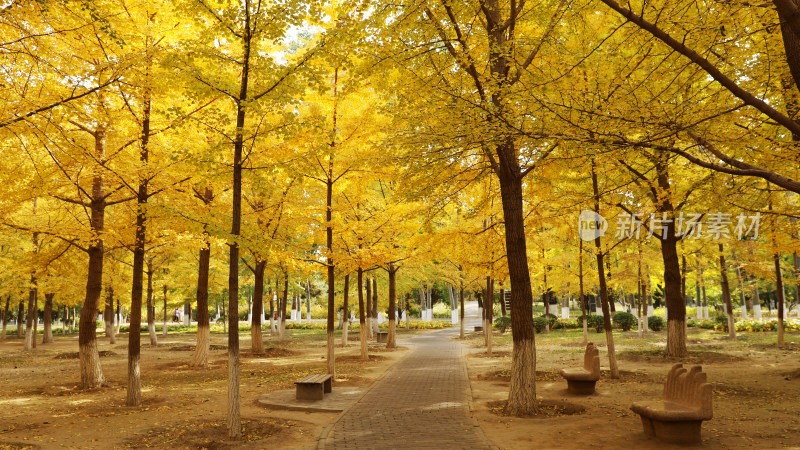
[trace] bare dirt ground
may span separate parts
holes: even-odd
[[[127,333],[119,334],[116,345],[111,345],[108,338],[99,338],[102,368],[109,386],[89,391],[78,389],[77,335],[56,336],[54,344],[42,345],[32,352],[23,352],[21,340],[13,338],[0,342],[0,448],[250,448],[316,448],[317,438],[336,414],[268,410],[257,405],[257,396],[269,391],[294,388],[294,381],[312,373],[323,373],[326,369],[324,331],[287,330],[288,336],[283,340],[268,335],[265,355],[249,354],[249,332],[241,335],[241,412],[244,438],[242,442],[228,442],[226,436],[227,369],[226,334],[212,333],[210,367],[204,370],[191,368],[187,364],[193,354],[195,334],[160,336],[158,347],[143,345],[141,370],[144,405],[140,408],[124,407],[127,363]],[[370,352],[375,355],[366,363],[358,359],[357,333],[349,348],[337,347],[337,376],[335,385],[368,385],[408,350],[386,351],[383,345],[370,344]]]
[[[584,397],[570,395],[558,370],[564,367],[583,366],[582,330],[557,331],[537,335],[537,396],[549,405],[542,417],[530,418],[505,417],[500,413],[508,394],[510,361],[510,332],[503,336],[495,335],[493,356],[486,355],[482,335],[475,334],[468,336],[468,364],[472,390],[474,415],[491,441],[502,449],[550,448],[555,449],[591,448],[665,448],[670,446],[647,438],[643,433],[640,418],[629,409],[635,401],[661,398],[664,380],[673,363],[683,362],[685,366],[701,364],[713,386],[713,419],[704,423],[702,429],[703,446],[710,448],[800,448],[800,333],[787,333],[785,347],[779,350],[775,345],[775,333],[742,333],[737,341],[729,341],[722,333],[689,328],[690,357],[682,361],[660,357],[666,342],[666,332],[650,333],[644,338],[636,338],[636,332],[614,332],[621,376],[617,381],[609,378],[605,336],[590,330],[588,339],[600,347],[602,375],[595,395]],[[558,412],[552,403],[567,406]]]
[[[195,334],[160,336],[159,347],[142,347],[142,376],[145,404],[140,408],[124,407],[127,334],[118,336],[116,345],[109,345],[107,337],[100,338],[101,363],[110,386],[87,392],[78,389],[77,336],[56,336],[56,342],[25,353],[18,338],[0,342],[0,448],[134,448],[157,447],[188,448],[316,448],[317,438],[337,414],[269,410],[256,405],[257,396],[269,391],[293,388],[293,381],[305,375],[325,371],[323,331],[292,330],[285,340],[267,336],[267,352],[259,357],[248,353],[248,333],[242,333],[241,399],[244,441],[227,442],[225,417],[227,380],[225,334],[212,333],[211,367],[202,371],[186,365],[192,354]],[[643,433],[639,417],[628,408],[634,401],[660,398],[666,373],[675,361],[660,357],[666,338],[664,331],[639,338],[635,332],[615,333],[621,379],[610,380],[604,336],[590,331],[589,338],[600,347],[603,373],[594,396],[576,397],[566,393],[566,383],[558,374],[559,368],[581,365],[583,351],[581,331],[571,330],[538,334],[537,392],[546,413],[537,418],[504,417],[501,410],[508,393],[510,362],[510,333],[494,335],[494,355],[486,356],[481,334],[470,334],[465,341],[473,401],[473,413],[489,439],[500,448],[665,448],[664,444],[648,439]],[[800,448],[800,333],[787,333],[787,346],[779,350],[774,344],[775,333],[743,333],[735,343],[713,331],[689,329],[690,355],[683,363],[702,364],[714,388],[714,419],[703,424],[703,446],[710,448]],[[349,348],[337,348],[337,385],[369,385],[408,351],[405,347],[388,353],[382,346],[370,343],[371,361],[359,362],[356,333]]]

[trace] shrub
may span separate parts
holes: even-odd
[[[653,331],[660,331],[664,329],[665,323],[664,319],[658,316],[649,316],[647,320],[648,328]]]
[[[698,320],[696,319],[687,319],[687,327],[697,327],[705,329],[714,329],[714,321],[707,319]]]
[[[715,330],[728,331],[728,319],[727,315],[717,315],[714,319],[715,326],[714,327]]]
[[[551,313],[547,314],[544,314],[540,317],[544,319],[546,317],[549,322],[549,327],[553,329],[554,325],[558,319],[559,318],[555,315]]]
[[[502,318],[502,316],[495,319],[493,326],[496,328],[500,329],[501,333],[505,333],[507,329],[511,327],[511,318],[507,316]]]
[[[545,317],[541,316],[542,317],[537,317],[533,318],[533,325],[536,333],[540,333],[544,331],[546,327],[547,323],[547,319]]]
[[[589,315],[587,321],[587,326],[595,329],[597,333],[603,332],[604,328],[604,321],[603,316],[599,315]]]
[[[451,319],[451,310],[449,306],[441,302],[435,304],[432,309],[433,317],[436,318]]]
[[[627,312],[617,312],[613,317],[613,322],[618,326],[624,331],[630,331],[633,326],[637,325],[638,321],[636,317],[632,314]]]
[[[574,319],[567,319],[559,318],[552,324],[551,329],[567,329],[582,328],[582,321],[577,321]]]

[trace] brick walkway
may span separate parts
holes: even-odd
[[[344,411],[322,436],[319,443],[320,449],[389,449],[394,448],[439,449],[451,448],[486,449],[493,448],[477,424],[469,415],[469,383],[461,344],[450,339],[458,334],[458,328],[454,327],[413,338],[413,350],[372,386],[370,390],[352,407]]]

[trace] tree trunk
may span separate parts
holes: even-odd
[[[194,367],[207,367],[210,347],[210,319],[208,309],[208,285],[210,262],[210,245],[208,241],[204,239],[204,244],[199,253],[198,278],[196,297],[198,314],[198,328],[196,346],[194,354],[190,365]],[[206,188],[205,195],[206,199],[211,196],[211,191]]]
[[[465,307],[464,302],[465,304],[464,295],[464,284],[462,279],[460,282],[460,293],[459,297],[460,305],[460,336],[459,334],[460,339],[464,339],[464,332],[465,324],[464,326]],[[459,268],[460,272],[462,270],[460,266]]]
[[[276,276],[275,281],[275,290],[274,294],[270,291],[270,317],[271,335],[275,335],[277,331],[275,317],[275,305],[279,291],[279,285],[280,281],[278,276]]]
[[[536,359],[535,337],[533,331],[532,293],[527,255],[523,209],[522,178],[513,142],[508,141],[498,146],[497,153],[499,157],[496,171],[500,184],[505,227],[506,251],[511,289],[512,349],[511,378],[506,413],[513,415],[526,415],[538,412],[535,383]]]
[[[255,265],[254,280],[255,285],[254,290],[251,318],[252,322],[251,327],[251,346],[253,354],[262,354],[264,351],[261,326],[262,328],[263,306],[263,297],[264,275],[266,265],[266,261],[256,261]]]
[[[139,179],[137,195],[137,210],[135,239],[133,253],[133,268],[131,294],[131,309],[128,342],[128,372],[126,406],[142,406],[141,391],[140,366],[141,352],[141,314],[143,293],[146,234],[146,221],[149,179],[146,175]],[[143,166],[147,166],[149,155],[150,122],[151,104],[151,89],[145,88],[144,95],[142,130],[140,153],[140,162]],[[151,320],[152,278],[149,272],[148,277],[148,296],[147,309],[148,325],[153,327],[151,331],[151,345],[154,345],[155,331]],[[148,68],[151,61],[148,59]]]
[[[598,234],[595,240],[596,256],[598,271],[600,292],[601,296],[601,306],[603,315],[611,375],[611,379],[619,379],[619,370],[617,365],[611,320],[608,293],[604,268],[604,254],[602,250],[600,235]],[[595,211],[599,216],[600,212],[600,195],[594,159],[592,159],[592,182],[593,186]]]
[[[113,345],[116,343],[116,340],[114,324],[114,310],[113,312],[114,304],[113,287],[109,286],[107,288],[107,295],[104,316],[104,321],[106,328],[105,332],[107,336],[110,340],[110,344]]]
[[[372,308],[373,330],[376,336],[379,331],[378,310],[378,304],[377,281],[377,276],[372,278]]]
[[[782,270],[780,264],[781,257],[779,253],[775,253],[773,256],[775,268],[777,305],[778,320],[777,341],[778,346],[784,346],[784,299],[785,295],[784,290],[784,286],[782,278]]]
[[[286,311],[288,300],[288,288],[289,280],[288,273],[284,271],[284,285],[282,298],[279,303],[279,335],[282,340],[285,336],[285,331]]]
[[[406,299],[406,309],[405,307],[406,313],[406,330],[409,331],[410,329],[410,298],[407,294]]]
[[[365,283],[365,306],[366,324],[367,330],[366,330],[368,339],[373,339],[372,317],[371,308],[372,300],[372,283],[370,278],[366,278]]]
[[[333,156],[331,153],[329,161],[329,167],[326,185],[326,241],[328,250],[328,254],[326,263],[328,288],[327,309],[327,373],[331,375],[335,378],[335,339],[334,335],[335,329],[335,268],[332,256],[334,251],[333,246],[332,207],[333,183]],[[334,132],[335,134],[336,113],[334,109]],[[330,145],[334,146],[335,142]],[[336,74],[338,76],[338,68]]]
[[[507,314],[505,302],[505,289],[501,287],[500,292],[500,296],[501,316],[506,318]]]
[[[163,289],[163,324],[162,335],[167,337],[168,333],[168,305],[167,290],[167,286],[168,285],[164,284]]]
[[[357,275],[359,311],[359,329],[360,339],[361,359],[366,361],[368,358],[367,333],[364,298],[363,285],[363,269],[359,267]]]
[[[681,288],[682,278],[677,249],[677,238],[675,234],[675,223],[672,219],[667,225],[666,236],[661,240],[661,250],[664,267],[664,296],[666,301],[667,315],[667,342],[666,355],[674,357],[684,357],[688,355],[686,344],[686,314],[685,301]],[[668,169],[668,154],[662,152],[657,155],[656,172],[657,180],[661,195],[653,200],[657,211],[673,219],[675,209],[671,202],[669,194],[671,190]]]
[[[5,340],[8,338],[6,333],[9,315],[9,311],[10,301],[11,296],[9,294],[6,298],[5,305],[3,312],[2,321],[2,334],[0,334],[0,340]]]
[[[24,338],[25,334],[25,329],[22,323],[23,319],[25,316],[25,312],[24,299],[19,302],[17,313],[16,322],[16,333],[19,338]]]
[[[240,234],[241,223],[242,182],[244,131],[248,93],[251,44],[252,40],[250,18],[250,13],[247,9],[244,19],[244,31],[242,37],[243,53],[239,95],[236,101],[236,131],[234,143],[233,166],[231,234],[233,239],[229,242],[228,312],[228,408],[227,421],[229,438],[236,440],[241,439],[240,394],[239,339],[238,314],[239,296],[239,248],[237,240]],[[249,4],[245,3],[245,9],[249,8]]]
[[[184,305],[184,309],[183,324],[185,326],[191,326],[191,316],[192,314],[191,301],[186,301]]]
[[[45,293],[44,319],[43,317],[44,325],[43,338],[42,343],[44,344],[53,343],[52,320],[52,312],[54,293]]]
[[[748,309],[747,301],[745,295],[745,290],[744,279],[741,266],[737,260],[737,266],[736,271],[737,279],[739,286],[739,295],[741,306],[742,318],[746,320],[749,318],[748,312],[749,308]]]
[[[38,314],[38,294],[37,281],[35,274],[31,274],[29,292],[28,309],[27,313],[25,335],[24,350],[29,351],[35,348],[34,322],[34,316]],[[36,241],[36,236],[34,233],[34,244]]]
[[[492,336],[493,338],[492,327],[493,313],[494,281],[490,276],[486,276],[486,299],[484,302],[486,309],[486,319],[484,324],[485,334],[485,342],[487,350],[487,355],[492,356]]]
[[[719,253],[719,260],[721,276],[721,282],[722,294],[728,320],[728,333],[730,339],[736,339],[735,321],[733,311],[728,278],[726,261],[724,255],[724,248],[722,243],[718,243]]]
[[[150,345],[155,348],[158,344],[158,339],[155,324],[155,307],[153,299],[153,275],[152,260],[147,262],[147,291],[146,295],[147,307],[147,318],[150,341]],[[131,311],[131,316],[133,321],[134,311]]]
[[[115,319],[116,327],[115,331],[118,335],[120,332],[121,324],[123,320],[123,311],[122,307],[120,303],[120,299],[118,296],[116,302]]]
[[[386,348],[396,348],[396,340],[395,336],[396,330],[396,321],[397,317],[396,310],[396,272],[398,270],[391,262],[388,267],[389,301],[389,310],[388,319],[389,319],[388,328],[387,341]]]
[[[349,273],[344,278],[343,296],[342,325],[342,346],[347,348],[348,344],[349,313]]]
[[[583,239],[579,239],[579,293],[582,312],[583,342],[584,345],[588,345],[588,323],[586,301],[584,293],[583,264]]]

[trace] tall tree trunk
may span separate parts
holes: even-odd
[[[114,345],[116,342],[115,330],[114,325],[114,310],[113,312],[114,304],[113,287],[107,285],[107,295],[104,316],[104,321],[106,328],[106,334],[110,340],[110,344]]]
[[[279,336],[283,339],[285,336],[285,330],[286,312],[288,301],[288,290],[289,280],[288,273],[284,271],[284,281],[283,294],[281,299],[279,303]]]
[[[25,328],[22,323],[24,319],[25,315],[25,311],[24,300],[21,300],[18,305],[16,321],[16,333],[19,338],[24,338],[25,334]]]
[[[164,284],[163,289],[163,324],[162,335],[167,337],[168,333],[168,303],[167,290],[167,286],[168,285]]]
[[[53,343],[52,320],[52,314],[54,293],[46,293],[45,296],[44,317],[43,320],[44,325],[43,338],[42,343],[44,344]]]
[[[664,266],[664,294],[667,310],[667,342],[666,355],[676,357],[684,357],[688,355],[686,344],[686,308],[681,286],[682,279],[677,248],[678,239],[675,233],[674,213],[675,209],[670,199],[671,188],[668,167],[669,154],[661,152],[656,155],[656,175],[660,193],[659,197],[653,199],[656,207],[656,211],[666,215],[672,220],[667,224],[664,238],[660,239],[662,258]]]
[[[373,339],[372,317],[371,308],[372,300],[372,284],[371,279],[367,277],[365,281],[365,306],[366,324],[367,330],[366,330],[368,339]]]
[[[722,294],[728,320],[729,338],[734,340],[736,337],[735,322],[733,311],[728,278],[727,273],[727,267],[724,252],[724,248],[722,243],[718,243],[719,255],[719,260],[721,276],[721,280]]]
[[[242,180],[244,132],[248,96],[251,44],[252,38],[251,31],[249,2],[244,2],[245,13],[242,39],[243,51],[239,96],[236,100],[236,131],[234,143],[233,166],[231,238],[229,245],[228,309],[228,408],[227,421],[229,438],[237,440],[241,438],[240,394],[239,339],[238,314],[239,296],[239,246],[237,240],[240,234],[241,222]]]
[[[511,378],[506,413],[513,415],[525,415],[538,412],[535,383],[536,359],[535,337],[533,331],[532,293],[527,255],[523,209],[522,175],[513,142],[509,141],[501,144],[497,147],[498,163],[496,171],[500,184],[505,227],[506,251],[511,289],[512,351]]]
[[[5,305],[3,312],[2,321],[2,334],[0,334],[0,340],[5,340],[8,338],[6,333],[9,315],[9,311],[10,301],[11,296],[9,294],[6,298]]]
[[[123,311],[122,307],[120,303],[120,299],[121,298],[117,297],[116,304],[115,316],[116,328],[116,333],[118,334],[120,333],[121,323],[123,320]]]
[[[342,325],[342,346],[347,348],[348,344],[349,314],[349,273],[344,278],[343,296]]]
[[[328,176],[326,184],[326,242],[328,250],[328,254],[326,263],[328,288],[327,305],[327,373],[332,375],[335,379],[335,339],[334,335],[335,329],[335,268],[333,258],[333,237],[332,216],[333,174],[333,155],[331,151],[329,161]],[[336,112],[334,109],[334,115],[333,119],[335,136]],[[335,144],[335,140],[331,144],[332,149]],[[338,68],[336,74],[338,77]]]
[[[140,370],[141,348],[141,314],[143,293],[146,234],[146,221],[149,180],[148,176],[140,176],[137,194],[137,208],[136,227],[133,254],[133,268],[131,294],[131,310],[128,341],[128,372],[126,400],[126,406],[138,406],[142,405]],[[150,120],[151,108],[151,91],[148,85],[144,93],[142,130],[140,152],[140,162],[144,168],[148,163],[149,157]],[[148,325],[150,325],[151,294],[148,293]],[[148,292],[152,288],[152,279],[148,276]],[[154,333],[154,328],[151,332],[151,346]],[[148,69],[151,61],[148,56]],[[149,44],[149,37],[145,43]]]
[[[619,379],[619,370],[617,365],[611,319],[608,292],[604,268],[604,254],[602,248],[599,233],[595,240],[596,255],[599,279],[599,283],[601,298],[601,304],[604,322],[604,327],[606,336],[609,359],[611,378],[615,379]],[[591,163],[592,173],[592,180],[594,196],[594,203],[595,211],[599,216],[600,212],[600,195],[595,162],[593,158]]]
[[[38,308],[37,304],[38,296],[37,280],[35,274],[31,274],[29,290],[28,310],[27,313],[25,335],[24,350],[29,351],[35,348],[34,322],[34,316],[38,314]],[[36,239],[34,236],[34,242]]]
[[[147,291],[146,295],[147,307],[147,318],[150,341],[150,345],[154,347],[158,345],[158,339],[155,324],[155,307],[153,299],[153,273],[152,260],[147,262]],[[131,311],[131,320],[133,320],[134,311]]]
[[[505,302],[505,289],[501,286],[500,292],[500,296],[501,316],[506,318],[507,314]]]
[[[583,264],[583,239],[579,239],[579,291],[582,314],[583,337],[584,339],[583,344],[588,345],[588,323],[586,301],[584,293]]]
[[[96,323],[102,288],[104,257],[104,244],[103,239],[106,199],[103,175],[98,170],[93,177],[92,189],[91,214],[90,218],[92,233],[95,237],[87,249],[89,259],[87,275],[86,294],[80,316],[79,335],[79,361],[81,377],[81,387],[86,388],[93,388],[102,386],[105,382],[100,363],[97,346]],[[94,133],[95,142],[95,154],[98,159],[104,160],[105,130],[100,128]]]
[[[270,319],[271,333],[274,337],[277,331],[275,316],[275,309],[276,305],[275,305],[279,291],[280,291],[279,286],[280,281],[278,275],[275,278],[275,290],[274,294],[270,291]]]
[[[208,364],[208,359],[210,347],[210,319],[208,309],[208,286],[210,262],[210,244],[204,237],[203,247],[199,251],[198,277],[196,297],[198,313],[198,328],[196,346],[194,354],[191,362],[191,366],[196,367],[206,367]],[[211,191],[206,188],[204,197],[208,198],[212,196]]]
[[[487,355],[492,356],[492,336],[493,338],[492,327],[493,313],[494,281],[491,276],[486,276],[486,298],[484,302],[486,309],[486,320],[484,324],[485,334],[485,342],[487,350]]]
[[[357,274],[358,291],[359,313],[359,330],[360,338],[361,360],[368,360],[367,334],[367,330],[365,313],[363,277],[363,269],[359,267]]]
[[[372,308],[373,330],[376,336],[379,331],[378,312],[378,301],[377,280],[377,276],[372,279]]]
[[[745,292],[744,278],[742,272],[742,268],[738,261],[737,262],[736,273],[739,286],[739,294],[741,306],[742,318],[746,320],[749,318],[748,311],[749,310],[746,299]]]
[[[262,333],[261,326],[262,328],[263,306],[263,296],[264,276],[266,265],[266,261],[256,261],[254,275],[254,291],[251,318],[252,322],[251,327],[251,345],[253,354],[260,354],[264,352]]]
[[[775,268],[777,305],[778,320],[777,341],[777,346],[784,346],[784,302],[785,298],[784,287],[782,276],[782,270],[780,265],[781,257],[780,253],[775,253],[773,257]]]
[[[459,335],[460,339],[464,339],[464,327],[465,329],[464,320],[465,312],[464,287],[463,278],[460,282],[460,293],[459,297],[460,305],[460,333]],[[459,266],[459,270],[462,270],[461,266]]]
[[[397,318],[396,305],[396,274],[398,269],[397,269],[392,262],[388,266],[389,301],[388,328],[387,341],[386,348],[396,348],[396,340],[395,336],[396,332],[396,322]]]
[[[753,295],[753,310],[754,318],[758,320],[762,319],[761,306],[758,285],[758,278],[753,275],[752,277],[754,290]]]

